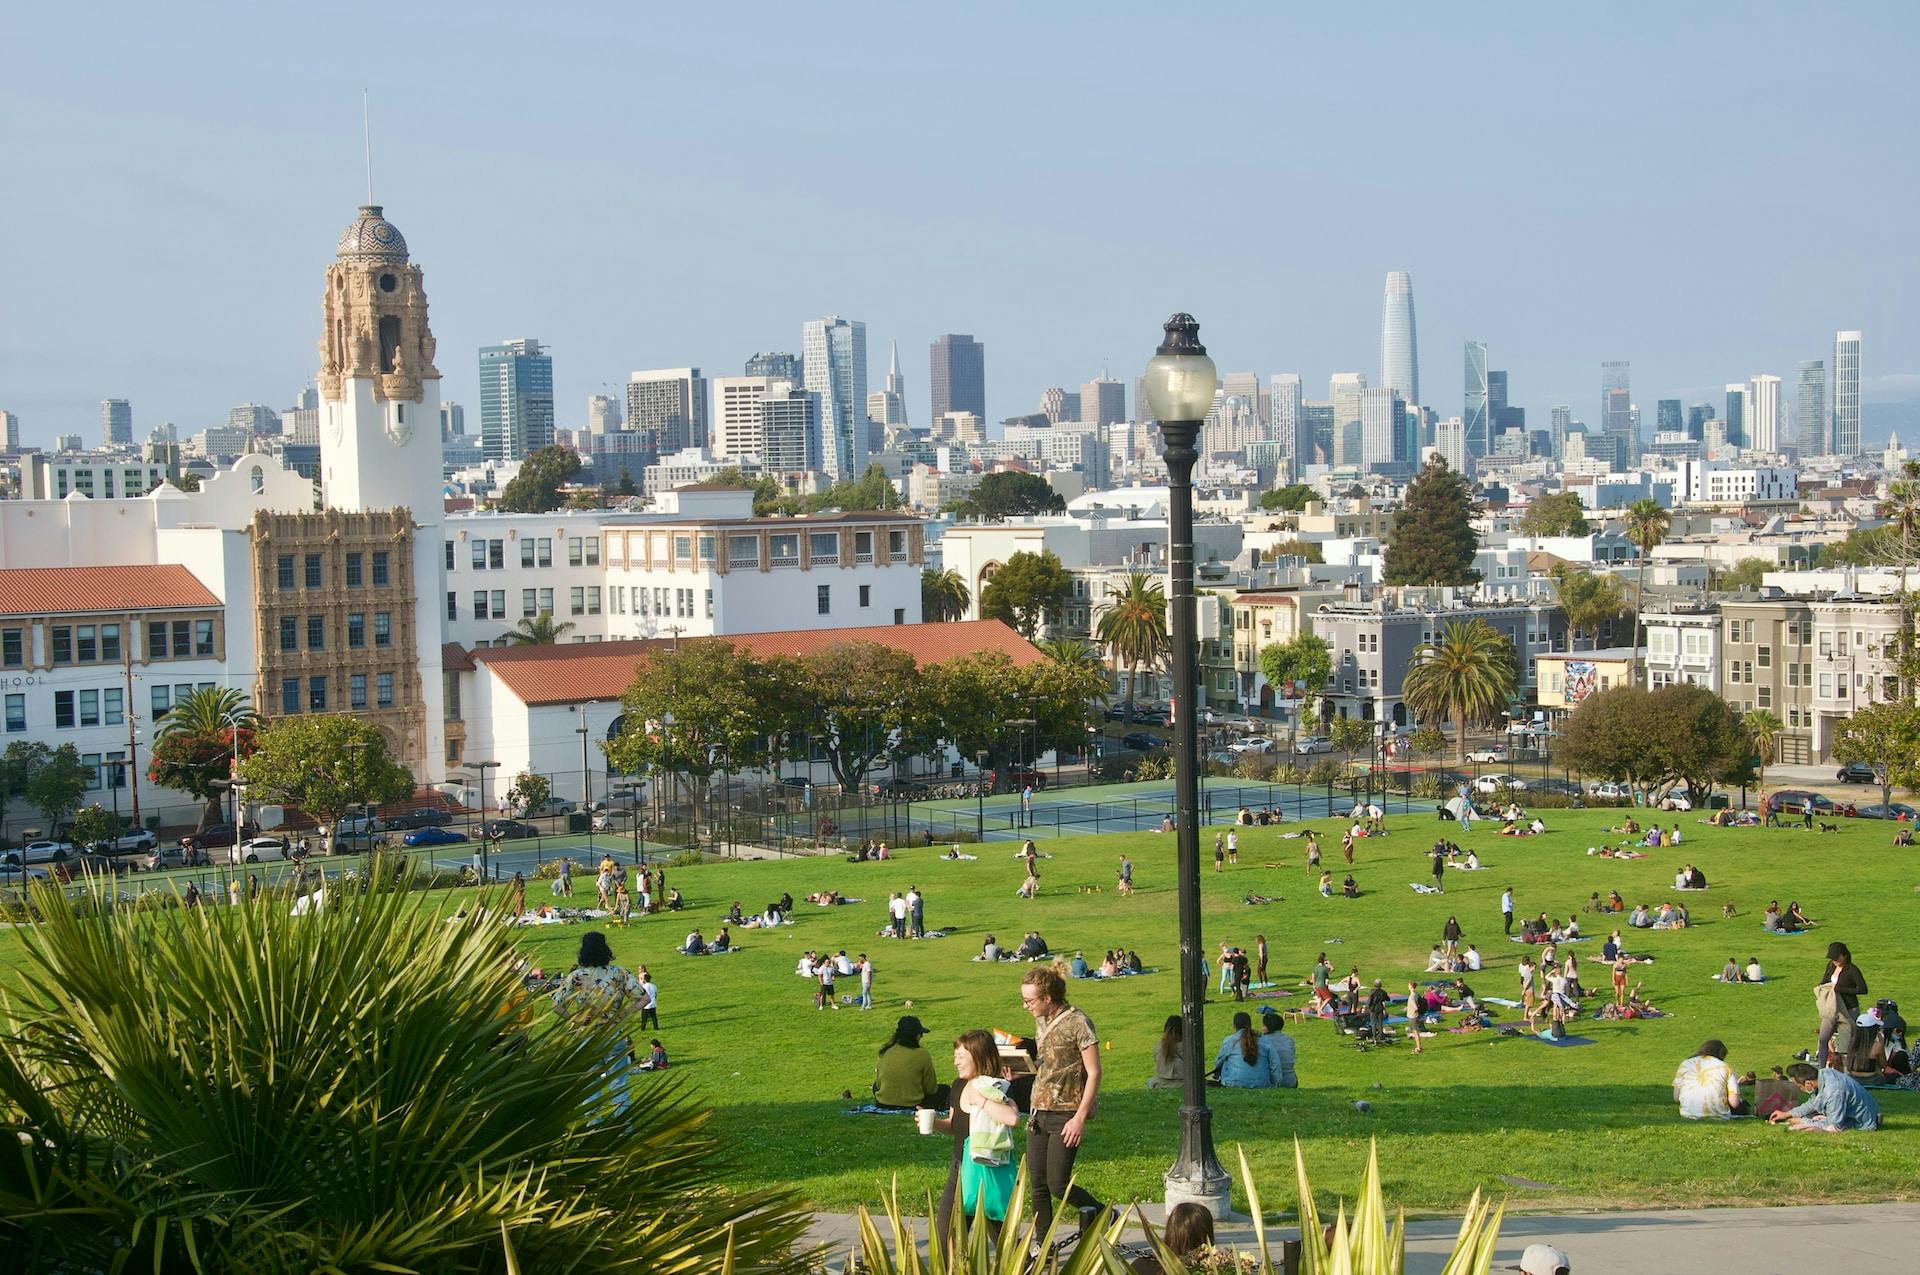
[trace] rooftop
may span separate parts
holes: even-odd
[[[221,601],[182,564],[127,566],[95,566],[0,569],[0,615],[21,616],[84,614],[182,608],[220,607]]]

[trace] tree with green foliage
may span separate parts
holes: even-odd
[[[564,635],[576,627],[572,621],[558,622],[552,611],[542,610],[535,616],[522,618],[515,627],[507,633],[506,640],[512,645],[556,645]]]
[[[1863,763],[1870,766],[1881,791],[1883,804],[1890,803],[1892,787],[1897,784],[1912,791],[1920,791],[1920,709],[1906,703],[1878,703],[1859,709],[1842,724],[1831,745],[1832,756],[1842,764]]]
[[[987,522],[999,522],[1014,518],[1065,512],[1065,500],[1040,476],[1016,470],[997,470],[984,475],[970,496],[951,505],[952,511],[961,517]]]
[[[1035,643],[1051,661],[1074,668],[1092,669],[1097,673],[1105,669],[1099,650],[1091,644],[1076,638],[1048,638]]]
[[[615,494],[621,497],[631,497],[639,494],[638,488],[635,482],[631,471],[623,467],[615,487]]]
[[[1765,573],[1775,567],[1765,560],[1757,557],[1742,559],[1730,567],[1716,573],[1713,578],[1713,588],[1734,593],[1743,590],[1756,590],[1761,587]]]
[[[331,838],[341,816],[359,804],[372,808],[412,796],[416,781],[409,769],[391,756],[384,736],[377,727],[343,712],[292,716],[274,720],[257,733],[254,752],[241,762],[240,773],[252,801],[276,802],[297,808],[328,828]]]
[[[931,664],[921,670],[924,709],[936,737],[949,743],[962,757],[972,760],[986,751],[990,768],[1003,769],[1022,754],[1031,757],[1049,748],[1073,748],[1084,742],[1089,706],[1102,695],[1104,678],[1100,671],[1073,667],[1046,660],[1016,666],[1003,651],[982,651]],[[1005,723],[1029,718],[1037,724],[1025,738]]]
[[[1453,586],[1475,583],[1480,577],[1472,565],[1480,542],[1471,522],[1476,508],[1464,478],[1447,467],[1444,460],[1435,455],[1408,486],[1402,506],[1394,514],[1384,556],[1383,582],[1390,585]]]
[[[1590,531],[1583,506],[1577,494],[1569,492],[1539,496],[1527,506],[1519,521],[1519,530],[1524,536],[1537,537],[1587,536]]]
[[[1568,621],[1568,652],[1573,651],[1579,635],[1584,632],[1595,649],[1598,645],[1600,628],[1609,621],[1623,617],[1628,609],[1623,587],[1618,576],[1596,572],[1561,562],[1553,568],[1551,574],[1558,586],[1560,606]]]
[[[1757,761],[1758,783],[1764,788],[1766,767],[1774,763],[1777,755],[1779,734],[1785,727],[1783,722],[1775,713],[1765,709],[1757,709],[1744,714],[1742,719],[1753,739],[1754,754]]]
[[[1657,801],[1684,782],[1691,802],[1703,807],[1717,783],[1741,783],[1750,778],[1755,733],[1728,703],[1708,689],[1681,682],[1652,691],[1634,686],[1615,687],[1589,695],[1567,719],[1560,751],[1563,763],[1583,773],[1624,783]]]
[[[1418,647],[1403,681],[1403,698],[1423,723],[1451,720],[1456,724],[1460,762],[1466,762],[1468,726],[1490,722],[1507,707],[1517,683],[1517,670],[1512,645],[1505,635],[1480,619],[1445,623],[1438,641]]]
[[[1042,624],[1050,622],[1071,597],[1072,578],[1058,557],[1049,549],[1037,553],[1024,551],[1013,554],[982,587],[980,601],[981,617],[1003,620],[1030,640],[1036,637]]]
[[[1437,757],[1444,752],[1447,744],[1445,733],[1436,726],[1430,724],[1419,727],[1408,739],[1408,743],[1416,752],[1423,755]]]
[[[1653,549],[1665,539],[1671,523],[1671,513],[1651,498],[1642,498],[1633,502],[1627,509],[1625,530],[1626,538],[1637,547],[1639,560],[1638,581],[1634,600],[1635,618],[1634,657],[1629,676],[1637,679],[1644,638],[1644,616],[1646,608],[1645,574]]]
[[[858,640],[839,642],[798,658],[799,683],[791,691],[804,719],[811,724],[808,731],[844,791],[857,793],[879,759],[893,755],[899,745],[915,736],[921,713],[918,670],[912,654],[885,644]]]
[[[1116,669],[1127,667],[1126,720],[1131,721],[1137,693],[1138,669],[1144,664],[1154,668],[1170,649],[1167,601],[1161,582],[1143,571],[1130,571],[1119,591],[1105,600],[1096,619],[1095,634],[1105,648]]]
[[[326,905],[295,916],[283,900],[222,909],[113,907],[105,884],[74,900],[45,884],[31,894],[37,923],[17,932],[23,973],[9,988],[1,1030],[0,1105],[31,1134],[12,1147],[0,1241],[11,1269],[49,1271],[559,1271],[701,1275],[724,1270],[782,1275],[815,1268],[794,1253],[808,1218],[788,1191],[748,1189],[696,1092],[662,1078],[627,1077],[631,1022],[572,999],[562,1020],[549,997],[524,985],[519,931],[501,924],[505,889],[454,908],[396,863],[377,865],[374,888],[343,901],[330,881]],[[613,938],[631,968],[636,945]]]
[[[735,465],[717,472],[711,482],[751,490],[754,494],[753,514],[757,517],[766,517],[785,512],[799,512],[798,508],[787,509],[782,507],[788,497],[778,480],[771,475],[747,476]]]
[[[1259,503],[1261,509],[1269,511],[1283,511],[1302,512],[1308,503],[1320,499],[1318,491],[1309,485],[1296,483],[1281,488],[1269,490],[1263,493]]]
[[[528,812],[544,809],[552,794],[552,784],[548,776],[531,770],[523,771],[513,779],[504,796],[505,806],[523,816]]]
[[[1887,482],[1887,495],[1879,504],[1876,511],[1896,533],[1900,584],[1899,595],[1901,621],[1898,635],[1897,682],[1901,701],[1911,704],[1914,700],[1915,632],[1915,601],[1909,586],[1909,571],[1920,543],[1920,460],[1908,460],[1903,463],[1899,476]]]
[[[1869,528],[1856,528],[1840,541],[1822,546],[1812,565],[1821,568],[1853,566],[1858,567],[1886,566],[1896,564],[1901,554],[1898,529],[1891,524],[1882,524]]]
[[[73,743],[51,748],[38,741],[10,744],[7,754],[15,774],[18,794],[40,814],[47,824],[50,835],[80,807],[90,783],[96,781],[97,770],[85,764]]]
[[[1321,542],[1295,538],[1275,543],[1263,556],[1268,560],[1284,557],[1299,557],[1310,563],[1319,564],[1324,562],[1324,548]]]
[[[545,513],[561,506],[561,488],[579,473],[582,463],[577,453],[557,445],[549,445],[534,452],[523,460],[515,477],[508,482],[502,493],[501,507],[508,513]]]
[[[965,579],[958,570],[950,567],[942,569],[924,568],[921,581],[924,622],[947,622],[962,619],[972,604],[971,593]]]
[[[1258,659],[1263,677],[1282,699],[1297,691],[1301,699],[1300,715],[1303,720],[1311,716],[1313,706],[1330,680],[1333,668],[1331,646],[1325,639],[1313,634],[1303,633],[1286,642],[1268,644],[1259,651]]]
[[[203,688],[175,702],[161,721],[150,757],[148,779],[155,784],[190,794],[202,803],[200,827],[219,820],[226,781],[232,777],[236,748],[242,760],[252,752],[259,721],[245,694],[230,688]]]
[[[648,767],[690,779],[702,807],[712,778],[723,765],[737,768],[759,765],[771,759],[770,746],[780,734],[778,695],[768,683],[765,664],[724,639],[703,639],[652,653],[641,660],[622,699],[622,730],[601,746],[612,769],[633,775]]]
[[[1374,732],[1373,722],[1356,717],[1336,717],[1329,723],[1328,734],[1334,748],[1344,754],[1348,771],[1352,768],[1355,754],[1363,749],[1371,750]]]
[[[82,849],[101,847],[111,849],[111,844],[120,833],[120,820],[116,815],[95,803],[81,808],[74,815],[67,837],[75,847]]]
[[[600,494],[592,490],[582,489],[574,491],[567,496],[564,507],[571,510],[588,511],[604,508],[605,498]]]

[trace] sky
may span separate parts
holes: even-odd
[[[832,312],[867,323],[872,389],[898,341],[912,420],[928,417],[928,343],[943,331],[985,342],[990,419],[1036,410],[1042,389],[1111,373],[1132,385],[1173,310],[1193,312],[1222,371],[1299,372],[1312,399],[1336,371],[1378,376],[1380,295],[1387,270],[1409,269],[1416,294],[1422,398],[1444,417],[1461,412],[1461,342],[1482,339],[1536,428],[1558,402],[1597,426],[1600,362],[1627,358],[1644,421],[1658,398],[1721,402],[1724,384],[1769,371],[1792,385],[1800,359],[1830,358],[1835,329],[1861,328],[1864,399],[1920,399],[1913,68],[1920,50],[1920,7],[1909,3],[1374,4],[524,5],[171,5],[5,6],[0,218],[0,407],[19,414],[30,445],[73,431],[98,442],[102,397],[131,399],[137,439],[163,420],[195,433],[243,401],[285,407],[316,372],[323,270],[366,193],[360,90],[372,96],[374,193],[424,269],[445,397],[466,404],[477,430],[476,348],[527,335],[553,347],[558,425],[581,426],[589,394],[614,392],[634,369],[686,366],[734,376],[755,350],[798,350],[802,320]]]

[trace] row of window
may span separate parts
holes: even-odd
[[[329,710],[330,696],[330,679],[325,676],[311,676],[303,681],[299,678],[284,678],[281,683],[280,710],[283,715],[297,715],[303,712],[303,692],[306,712],[322,713]],[[387,671],[369,676],[365,674],[351,674],[346,677],[346,709],[382,708],[394,706],[395,675]],[[373,698],[369,702],[370,685]]]
[[[324,554],[307,553],[296,558],[295,554],[279,554],[276,561],[276,584],[281,591],[292,591],[298,584],[309,590],[325,588]],[[351,588],[365,587],[369,578],[373,587],[389,585],[391,577],[391,553],[383,550],[369,553],[350,552],[345,555],[345,586]]]
[[[55,625],[49,627],[49,662],[55,666],[120,663],[123,653],[123,627],[117,623],[97,624]],[[148,621],[146,660],[215,656],[215,620]],[[13,626],[0,631],[0,668],[24,668],[28,654],[28,629]]]
[[[694,618],[695,592],[692,588],[610,586],[604,593],[611,613],[668,618]],[[475,590],[472,594],[472,615],[475,620],[508,620],[507,590]],[[603,592],[602,586],[575,586],[569,590],[569,615],[588,616],[602,614]],[[522,589],[520,616],[527,618],[554,611],[554,589]],[[816,587],[817,615],[832,614],[832,585],[822,585]],[[446,618],[449,623],[459,621],[458,591],[446,592]],[[857,585],[858,606],[865,609],[871,605],[871,585]],[[704,617],[714,617],[713,589],[704,591]],[[287,644],[292,618],[281,619],[283,650],[295,649]],[[895,624],[904,623],[904,609],[895,608]],[[376,627],[376,645],[387,645],[377,635],[383,631]],[[311,627],[321,617],[309,617],[310,637]],[[353,626],[349,616],[350,646]]]
[[[368,613],[354,612],[346,615],[345,638],[347,649],[361,649],[368,645]],[[278,622],[279,650],[288,653],[298,651],[301,628],[300,616],[281,616]],[[326,617],[322,615],[307,615],[304,624],[307,651],[321,651],[326,649]],[[392,614],[387,611],[372,612],[372,645],[380,649],[392,645]]]
[[[470,565],[474,571],[505,570],[507,541],[495,538],[478,538],[470,541]],[[554,562],[553,538],[524,537],[519,542],[520,567],[525,568],[550,568]],[[570,537],[566,540],[568,566],[598,566],[601,562],[601,541],[599,536]],[[457,552],[455,541],[446,541],[445,546],[445,568],[450,571],[457,568]]]
[[[658,533],[654,533],[654,562],[666,562],[670,550],[674,563],[713,565],[718,559],[721,537],[718,533]],[[469,566],[476,571],[505,569],[507,559],[507,540],[483,538],[469,541]],[[758,566],[761,538],[756,534],[728,534],[723,538],[729,566]],[[837,531],[806,532],[806,551],[811,565],[839,561],[842,534]],[[522,568],[546,568],[554,565],[553,539],[526,537],[519,540],[519,561]],[[796,565],[801,554],[801,533],[778,533],[767,538],[769,562],[773,565]],[[567,563],[571,566],[599,566],[602,561],[600,536],[566,538]],[[875,531],[855,531],[853,548],[856,562],[871,562],[875,553]],[[889,557],[903,560],[907,551],[907,533],[903,530],[887,531]],[[457,542],[445,541],[445,566],[450,572],[458,567]]]
[[[69,729],[124,725],[126,721],[125,689],[119,687],[53,691],[54,725],[57,729]],[[152,685],[149,689],[152,720],[157,722],[166,716],[173,704],[186,698],[197,690],[213,689],[213,682]],[[4,695],[3,729],[7,734],[27,731],[27,693],[9,692]]]

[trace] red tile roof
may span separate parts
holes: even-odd
[[[672,639],[635,639],[618,641],[477,649],[469,658],[498,676],[510,692],[530,707],[618,699],[632,682],[639,663],[652,652],[672,647]],[[842,642],[867,641],[906,651],[923,665],[981,651],[1001,651],[1018,667],[1040,662],[1047,657],[1000,620],[985,620],[911,625],[854,627],[730,635],[721,638],[756,656],[804,656]]]
[[[27,568],[0,569],[0,614],[15,616],[82,614],[175,608],[218,608],[222,603],[183,564],[158,565]]]
[[[443,671],[473,671],[476,667],[469,651],[457,642],[443,643],[441,654],[441,664]]]

